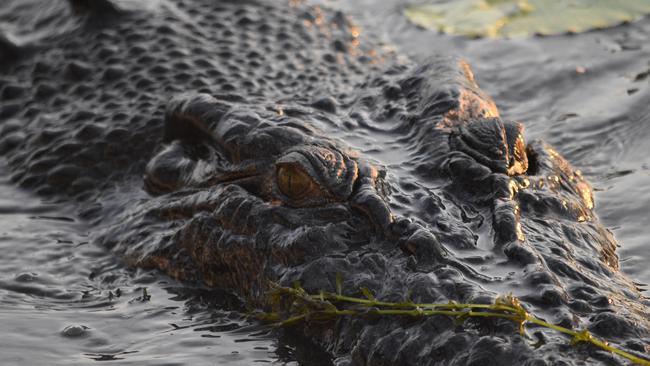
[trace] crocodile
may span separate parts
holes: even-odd
[[[389,301],[493,303],[499,294],[512,293],[532,312],[557,325],[587,330],[646,357],[650,340],[650,302],[619,269],[615,238],[595,216],[592,188],[579,171],[541,140],[525,141],[523,124],[501,118],[494,102],[477,85],[468,63],[456,55],[441,55],[416,63],[373,37],[367,36],[343,13],[294,1],[153,0],[146,2],[108,0],[30,1],[10,0],[0,6],[0,151],[11,171],[12,182],[53,200],[74,203],[79,217],[93,227],[93,240],[132,266],[158,270],[171,277],[229,291],[250,306],[266,307],[269,282],[288,287],[298,281],[307,292],[335,291],[340,277],[344,294],[356,295],[367,287],[378,299]],[[462,327],[447,317],[358,319],[343,317],[331,323],[299,325],[289,331],[327,353],[335,365],[622,365],[622,359],[589,346],[569,346],[565,336],[535,329],[532,340],[520,334],[511,322],[495,320],[467,321]]]

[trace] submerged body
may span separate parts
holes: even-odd
[[[95,239],[132,265],[160,269],[173,277],[228,289],[253,305],[264,307],[268,280],[287,286],[298,280],[307,291],[334,291],[337,274],[342,274],[349,295],[366,286],[382,300],[426,302],[491,302],[500,294],[512,292],[532,311],[566,327],[586,328],[635,352],[647,352],[650,307],[631,281],[619,273],[614,239],[594,215],[591,187],[565,159],[541,141],[525,142],[522,124],[501,120],[493,101],[477,87],[468,65],[459,58],[441,56],[418,65],[359,35],[358,29],[342,14],[300,5],[261,2],[159,1],[148,7],[137,2],[53,2],[44,10],[38,2],[9,3],[0,18],[35,19],[0,39],[1,76],[0,151],[7,158],[15,182],[43,194],[78,202],[79,215],[97,227]],[[511,325],[499,322],[457,325],[441,317],[425,320],[383,319],[374,321],[342,319],[336,323],[296,330],[333,355],[336,363],[360,365],[579,364],[586,354],[590,363],[615,364],[621,360],[588,347],[568,348],[564,337],[538,331],[535,342],[520,336]],[[60,22],[59,34],[37,34],[38,22]]]

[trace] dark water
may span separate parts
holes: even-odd
[[[213,364],[246,365],[257,363],[296,364],[288,346],[278,344],[265,328],[249,323],[239,315],[221,310],[226,299],[220,294],[201,289],[193,289],[156,274],[126,269],[101,249],[87,243],[87,229],[60,205],[51,205],[11,186],[0,165],[0,327],[4,335],[0,344],[1,364],[67,365],[111,361],[121,364]],[[401,5],[387,1],[315,1],[353,14],[363,31],[386,39],[387,45],[418,59],[437,53],[457,53],[467,58],[473,66],[478,82],[495,100],[505,118],[521,121],[526,125],[528,139],[542,138],[548,141],[585,173],[596,189],[596,212],[620,241],[621,269],[638,283],[650,283],[650,209],[650,41],[650,18],[630,25],[578,35],[514,40],[472,40],[436,34],[413,27],[401,17]],[[368,154],[386,158],[390,154],[372,147]]]
[[[65,207],[45,203],[27,193],[14,188],[5,178],[0,178],[0,309],[0,326],[2,333],[0,344],[0,365],[69,365],[88,364],[97,361],[115,361],[119,364],[177,365],[206,364],[250,365],[256,363],[292,364],[289,349],[279,348],[267,329],[247,322],[240,314],[221,311],[226,300],[222,294],[201,289],[192,289],[156,274],[126,269],[104,250],[88,243],[86,228],[67,213]],[[0,176],[6,176],[6,170],[0,164]]]

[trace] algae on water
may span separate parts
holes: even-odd
[[[576,33],[599,28],[614,26],[626,21],[632,21],[650,13],[650,0],[430,0],[427,4],[410,6],[405,9],[405,16],[415,24],[446,33],[477,37],[511,37],[528,36],[536,34],[551,35],[572,32]]]

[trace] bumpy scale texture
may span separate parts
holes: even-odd
[[[96,228],[95,239],[131,265],[158,269],[173,277],[228,289],[249,303],[264,308],[268,280],[287,286],[298,280],[307,291],[335,291],[336,274],[342,274],[345,293],[358,296],[361,286],[370,289],[379,299],[392,301],[490,303],[500,294],[511,292],[532,312],[562,326],[587,329],[635,352],[648,354],[650,303],[618,269],[615,240],[594,215],[591,187],[563,157],[541,141],[524,141],[522,124],[501,120],[494,104],[475,84],[470,68],[461,58],[440,56],[418,65],[391,52],[389,47],[364,37],[346,15],[296,2],[258,1],[30,1],[10,0],[0,6],[0,20],[14,27],[0,35],[0,153],[6,157],[15,183],[59,200],[76,202],[80,216]],[[460,326],[444,316],[427,319],[348,319],[291,330],[331,354],[337,365],[538,365],[623,364],[618,358],[588,346],[569,346],[566,337],[542,330],[534,330],[535,341],[521,336],[510,322],[494,320],[469,321]]]

